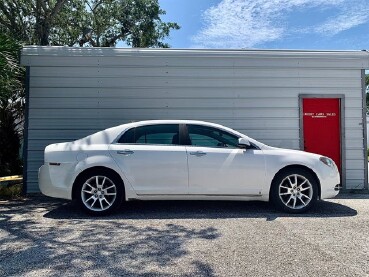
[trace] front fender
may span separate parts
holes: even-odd
[[[266,173],[266,182],[265,186],[263,190],[265,196],[269,195],[270,187],[274,178],[279,171],[289,166],[302,166],[312,170],[320,181],[325,178],[326,173],[323,168],[324,164],[320,162],[318,158],[320,156],[314,154],[304,155],[304,152],[298,153],[297,150],[294,154],[293,152],[286,155],[286,153],[277,153],[280,151],[271,150],[265,151]]]

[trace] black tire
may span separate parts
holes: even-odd
[[[101,169],[97,169],[83,174],[78,179],[78,183],[76,184],[75,197],[80,207],[87,213],[91,215],[98,216],[107,215],[112,213],[120,207],[124,198],[124,186],[122,181],[119,176],[116,175],[107,170]]]
[[[316,202],[318,198],[318,184],[316,179],[308,170],[300,168],[290,168],[278,173],[272,181],[270,193],[270,200],[276,208],[282,211],[290,213],[303,213],[309,210]]]

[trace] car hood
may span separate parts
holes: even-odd
[[[319,158],[323,156],[315,153],[305,152],[305,151],[289,149],[273,147],[264,145],[266,146],[262,148],[264,149],[262,150],[269,150],[276,151],[276,153],[286,155],[295,155],[302,156],[319,159]]]

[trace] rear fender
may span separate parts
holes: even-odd
[[[125,194],[126,200],[130,198],[136,198],[136,193],[135,193],[131,184],[114,160],[110,155],[98,154],[100,155],[85,156],[82,160],[79,155],[79,161],[75,168],[73,179],[73,184],[77,177],[77,176],[87,169],[95,167],[105,167],[115,171],[120,176],[123,181],[125,188]]]

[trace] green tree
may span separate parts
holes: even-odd
[[[22,134],[23,104],[24,104],[23,100],[24,96],[23,81],[24,74],[23,70],[19,65],[19,55],[21,46],[14,40],[4,34],[0,34],[0,176],[12,174],[17,174],[21,173],[21,162],[18,156]]]
[[[115,46],[119,42],[123,42],[129,46],[136,47],[170,47],[164,41],[169,35],[171,30],[175,30],[180,28],[177,23],[169,22],[163,22],[160,17],[166,13],[161,9],[157,0],[0,0],[0,175],[16,174],[21,172],[21,162],[18,156],[23,125],[24,95],[23,83],[24,71],[19,65],[19,52],[22,44],[33,45],[53,45],[107,47]]]
[[[0,5],[0,29],[11,34],[24,43],[34,45],[54,45],[110,47],[121,41],[132,47],[170,47],[163,40],[169,36],[171,30],[180,29],[177,23],[161,21],[161,16],[166,12],[161,9],[157,0],[1,0]]]

